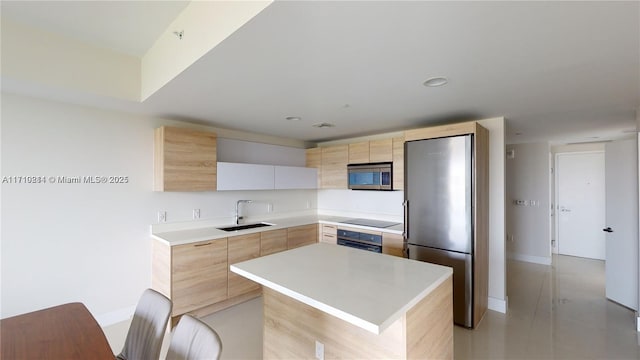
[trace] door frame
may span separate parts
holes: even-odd
[[[588,154],[596,154],[600,153],[603,154],[606,152],[603,150],[588,150],[586,151],[567,151],[559,152],[555,153],[554,158],[554,202],[553,217],[554,225],[555,249],[555,253],[550,239],[549,243],[550,251],[556,254],[560,254],[558,253],[560,239],[559,238],[559,215],[558,217],[559,203],[559,157],[563,155]]]

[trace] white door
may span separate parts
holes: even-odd
[[[605,223],[605,157],[603,152],[587,152],[585,153],[558,153],[556,166],[558,179],[558,201],[556,214],[558,218],[558,254],[605,260],[605,235],[602,229]]]
[[[606,236],[606,297],[631,309],[638,310],[638,157],[637,143],[635,138],[607,143],[605,147],[606,185],[606,224],[605,229],[611,232],[604,232]]]

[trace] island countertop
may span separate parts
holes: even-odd
[[[282,294],[376,334],[380,334],[452,275],[452,268],[330,244],[319,243],[287,251],[238,263],[230,266],[231,271],[245,277]]]

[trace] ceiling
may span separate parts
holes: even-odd
[[[636,110],[640,109],[640,3],[632,2],[344,2],[285,1],[272,4],[145,101],[136,105],[135,111],[217,126],[309,141],[321,141],[386,132],[444,122],[506,116],[508,143],[549,141],[553,143],[598,141],[622,137],[636,130]],[[141,56],[184,7],[186,2],[69,2],[62,5],[35,6],[28,1],[8,8],[3,0],[2,16],[121,52]],[[424,87],[423,82],[432,76],[447,76],[449,84],[435,88]],[[310,125],[322,122],[334,124],[333,128],[315,128]],[[301,117],[299,121],[284,120],[289,116]]]

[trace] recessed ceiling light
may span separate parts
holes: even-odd
[[[302,120],[302,118],[297,116],[289,116],[285,118],[285,120],[290,121],[298,121]]]
[[[326,128],[335,127],[335,125],[334,124],[326,123],[322,122],[324,123],[317,123],[312,125],[313,127],[322,128]]]
[[[442,86],[448,83],[448,79],[445,77],[440,76],[438,77],[433,77],[426,80],[423,84],[424,86],[429,87],[437,87]]]

